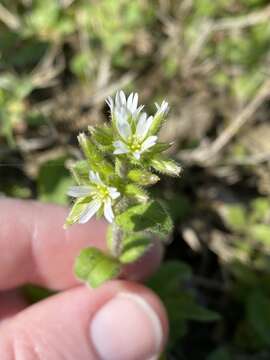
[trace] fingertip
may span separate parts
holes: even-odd
[[[76,359],[131,360],[147,360],[157,357],[164,347],[168,332],[168,325],[166,312],[160,301],[154,293],[140,284],[124,281],[116,280],[105,284],[96,290],[90,290],[84,286],[69,290],[65,293],[59,294],[35,305],[9,320],[9,325],[4,324],[0,329],[0,353],[7,343],[12,344],[15,340],[17,354],[24,356],[37,355],[37,350],[40,358],[48,358],[55,360],[59,358],[59,353],[64,358]]]

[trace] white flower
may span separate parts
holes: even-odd
[[[160,115],[162,116],[166,116],[169,110],[169,105],[164,99],[161,104],[160,106],[158,103],[155,103],[156,109],[157,107],[157,113],[156,111],[155,117]]]
[[[115,187],[110,187],[105,184],[100,178],[99,174],[90,170],[89,175],[90,184],[82,186],[71,186],[68,192],[68,195],[76,198],[87,197],[91,197],[91,201],[84,211],[80,215],[78,222],[82,224],[87,222],[90,218],[102,208],[104,213],[105,218],[110,222],[112,222],[114,218],[114,214],[112,208],[112,204],[114,200],[118,198],[120,194]]]
[[[113,143],[115,149],[113,154],[123,154],[128,153],[134,156],[138,161],[144,152],[156,144],[157,136],[148,135],[149,131],[154,119],[153,116],[147,117],[147,113],[142,113],[138,119],[133,123],[134,127],[130,124],[128,116],[125,110],[121,110],[116,112],[115,123],[117,131],[119,135],[120,139]]]
[[[127,98],[125,94],[122,90],[118,92],[117,92],[115,96],[115,100],[114,100],[110,97],[107,98],[106,102],[108,105],[110,109],[112,117],[116,115],[119,112],[124,112],[128,115],[135,117],[140,113],[144,106],[142,105],[138,107],[138,93],[131,93]]]

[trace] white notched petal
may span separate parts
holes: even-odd
[[[116,108],[120,108],[121,107],[121,103],[120,94],[118,90],[115,96],[115,104]]]
[[[128,153],[129,151],[129,149],[125,143],[120,140],[118,140],[113,143],[115,150],[114,149],[114,154],[121,154]]]
[[[120,93],[121,105],[124,106],[126,105],[126,98],[125,94],[121,89]]]
[[[87,186],[71,186],[68,191],[67,193],[68,195],[76,198],[83,197],[90,195],[93,190],[91,187]]]
[[[108,187],[109,195],[109,196],[114,200],[120,196],[120,194],[117,190],[116,188],[112,187]]]
[[[138,104],[138,93],[135,93],[133,97],[133,99],[131,107],[129,108],[132,114],[133,112],[133,115],[136,111]]]
[[[124,154],[128,153],[129,151],[130,150],[117,149],[115,150],[114,150],[113,154],[117,155]]]
[[[132,92],[128,97],[127,102],[127,107],[132,113],[133,100],[133,96],[134,96]]]
[[[139,151],[135,151],[133,154],[134,157],[138,160],[139,160],[141,156],[141,152]]]
[[[80,224],[83,224],[90,220],[93,216],[100,208],[102,204],[100,200],[92,200],[87,207],[82,213],[80,216],[79,221]]]
[[[161,115],[165,115],[167,114],[169,110],[169,106],[168,101],[167,103],[164,99],[161,104],[160,106],[159,104],[155,103],[156,109],[157,107],[157,112],[155,116],[159,115],[163,114]]]
[[[144,111],[144,113],[140,115],[136,128],[136,135],[138,138],[142,138],[145,130],[145,126],[147,117],[147,115]]]
[[[152,124],[154,119],[153,116],[151,116],[146,119],[145,116],[142,120],[142,116],[146,113],[143,113],[140,117],[140,118],[138,122],[136,130],[136,134],[140,140],[143,140],[147,135],[150,128]]]
[[[98,173],[93,171],[89,171],[89,178],[92,183],[100,185],[103,185],[103,183]]]
[[[118,132],[121,137],[126,140],[131,136],[131,129],[130,125],[128,121],[128,117],[126,113],[122,111],[120,112],[116,112],[116,117],[115,121]]]
[[[112,98],[110,97],[109,96],[106,100],[106,102],[109,107],[111,112],[113,111],[114,103]]]
[[[134,117],[135,115],[135,117],[139,115],[139,114],[142,110],[144,107],[144,105],[140,105],[137,109],[133,114]]]
[[[146,150],[155,145],[157,140],[157,136],[151,136],[149,137],[143,142],[141,146],[141,150],[142,152]]]
[[[114,216],[111,204],[111,200],[106,200],[104,204],[104,215],[107,220],[107,221],[111,223],[113,221],[114,217]]]

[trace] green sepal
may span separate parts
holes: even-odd
[[[93,288],[95,288],[107,281],[117,277],[121,270],[121,266],[119,262],[115,259],[107,255],[98,249],[93,247],[89,247],[82,250],[79,255],[76,259],[74,269],[75,274],[77,278],[86,282]]]
[[[83,197],[85,198],[80,198],[75,201],[69,214],[64,225],[64,228],[66,228],[70,225],[77,223],[83,211],[85,211],[87,207],[92,199],[89,197]]]
[[[101,174],[105,176],[111,176],[114,172],[113,166],[107,161],[105,159],[100,151],[94,143],[83,133],[82,133],[78,136],[78,140],[82,150],[92,170],[96,171]]]
[[[173,225],[171,218],[168,213],[165,209],[159,202],[155,201],[151,201],[144,204],[136,205],[131,207],[121,214],[116,217],[116,222],[121,229],[126,232],[149,231],[161,237],[165,237],[172,231]]]
[[[136,184],[128,184],[124,187],[123,191],[124,195],[128,197],[134,198],[138,201],[141,202],[145,202],[149,200],[149,198],[147,192],[140,187],[135,185]]]
[[[126,161],[123,159],[118,158],[120,157],[116,157],[115,160],[115,173],[116,173],[118,177],[122,178],[126,177],[126,170],[127,166],[126,165]]]
[[[102,125],[104,126],[95,126],[97,127],[89,126],[88,129],[90,134],[91,134],[93,141],[102,146],[103,147],[109,147],[112,145],[113,141],[113,135],[112,128],[106,125]]]
[[[161,173],[173,176],[179,176],[181,171],[181,166],[172,160],[163,159],[163,158],[156,157],[156,158],[150,160],[150,166],[154,168],[157,171]]]
[[[173,144],[174,143],[166,143],[158,142],[160,143],[156,143],[153,147],[149,149],[148,154],[156,154],[161,153],[169,149]]]
[[[73,165],[72,165],[70,170],[74,178],[79,185],[87,183],[89,183],[89,174],[90,168],[88,162],[85,160],[80,160],[82,161],[78,161]]]
[[[119,258],[120,262],[124,264],[135,262],[137,260],[148,250],[151,245],[151,239],[144,234],[127,234],[123,239],[123,246],[121,254]]]
[[[127,177],[132,181],[138,184],[143,186],[152,185],[156,183],[160,180],[158,176],[148,171],[139,169],[133,169],[128,172]]]
[[[155,115],[151,126],[148,134],[155,135],[158,133],[165,122],[166,120],[164,116],[164,114],[158,114],[160,115]]]

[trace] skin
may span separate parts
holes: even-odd
[[[161,249],[157,246],[153,247],[138,263],[125,267],[123,274],[124,279],[111,281],[94,290],[80,284],[74,277],[72,270],[74,260],[81,249],[91,245],[105,250],[106,224],[101,221],[93,220],[84,225],[74,225],[67,230],[63,230],[63,224],[67,214],[67,209],[59,206],[42,204],[35,202],[6,199],[1,199],[0,204],[0,317],[0,360],[73,359],[99,359],[89,336],[89,324],[95,315],[103,305],[121,293],[131,293],[144,299],[152,308],[160,321],[163,334],[162,347],[165,344],[168,330],[167,317],[163,306],[155,294],[144,286],[136,282],[146,278],[158,268],[162,255]],[[32,283],[47,287],[61,292],[32,306],[27,305],[18,288],[25,283]],[[131,360],[137,358],[135,353],[130,356]],[[121,322],[118,328],[113,331],[121,331]]]

